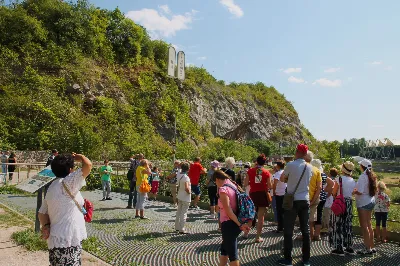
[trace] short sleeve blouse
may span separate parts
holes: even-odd
[[[62,182],[64,182],[74,196],[79,205],[83,206],[84,200],[79,190],[80,190],[85,183],[81,169],[78,169],[64,178],[58,178],[53,181],[48,190],[39,212],[44,214],[48,214],[51,222],[50,235],[48,241],[48,248],[62,248],[81,245],[81,241],[87,238],[87,234],[83,215],[81,211],[62,186]]]
[[[254,168],[249,169],[248,173],[249,179],[250,189],[250,193],[260,191],[266,191],[268,187],[267,188],[267,183],[271,175],[270,175],[269,171],[263,168],[258,167],[254,167]]]

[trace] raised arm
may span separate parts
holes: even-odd
[[[78,154],[74,153],[72,154],[76,162],[81,162],[82,164],[82,175],[84,179],[90,174],[92,168],[92,164],[90,160],[85,156],[81,154]]]

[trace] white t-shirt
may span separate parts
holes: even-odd
[[[362,193],[362,195],[357,195],[357,193],[355,197],[356,199],[356,204],[357,208],[363,207],[371,203],[375,203],[375,198],[373,195],[372,198],[369,194],[369,182],[367,174],[365,172],[361,174],[357,182],[356,187],[358,192]]]
[[[280,181],[280,178],[283,172],[283,170],[279,170],[281,171],[276,172],[273,176],[274,179],[278,180],[278,181],[275,192],[277,196],[281,196],[285,195],[285,192],[287,185],[286,183]]]
[[[342,176],[342,186],[343,196],[346,198],[352,198],[352,193],[356,185],[356,183],[353,178],[346,176]],[[339,184],[340,184],[339,181],[339,177],[338,177],[334,180]],[[338,190],[338,194],[340,194],[340,187]]]
[[[84,203],[84,199],[79,191],[85,183],[83,178],[81,168],[64,178],[56,178],[51,184],[48,190],[39,212],[43,214],[48,214],[51,222],[50,235],[47,241],[49,249],[56,248],[62,248],[74,246],[80,246],[82,240],[87,238],[87,234],[85,224],[84,217],[81,211],[62,186],[63,181],[69,189],[72,195],[76,195],[75,199],[82,207]]]
[[[191,202],[191,194],[186,192],[185,187],[185,183],[188,182],[189,184],[189,189],[190,187],[190,180],[189,176],[185,173],[184,174],[180,173],[177,174],[177,179],[179,190],[177,195],[177,199],[186,202]]]
[[[332,195],[330,196],[326,199],[326,201],[324,207],[325,208],[331,208],[332,204],[333,206],[333,202],[334,200]]]
[[[304,174],[294,196],[294,201],[303,200],[309,200],[309,186],[310,180],[312,176],[312,166],[306,163],[304,159],[298,159],[287,164],[286,168],[284,170],[284,175],[288,177],[287,187],[287,191],[290,195],[293,193],[301,176],[304,169],[306,167]]]

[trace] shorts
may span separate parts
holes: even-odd
[[[329,228],[329,224],[331,212],[331,209],[329,208],[324,207],[323,211],[322,222],[322,228],[326,228],[327,229]]]
[[[237,261],[238,259],[238,255],[237,238],[241,232],[241,231],[238,225],[233,222],[232,220],[224,221],[221,225],[222,238],[221,251],[221,255],[224,256],[228,256],[230,261],[230,262]]]
[[[250,193],[250,197],[252,200],[256,208],[257,207],[268,207],[269,205],[269,203],[267,197],[266,191],[255,191],[257,192],[252,192]]]
[[[159,181],[152,181],[151,186],[151,191],[149,191],[153,194],[157,194],[159,189]]]
[[[379,226],[380,227],[382,222],[382,227],[386,228],[388,216],[388,212],[375,212],[376,226]]]
[[[359,209],[365,210],[369,211],[372,211],[374,209],[375,205],[375,204],[374,202],[370,202],[370,203],[364,206],[356,208]]]
[[[216,206],[217,204],[218,199],[217,196],[217,187],[215,186],[210,186],[212,187],[208,187],[208,194],[210,202],[210,206]]]
[[[191,185],[191,189],[192,193],[196,195],[196,196],[200,196],[201,192],[200,190],[200,186],[198,185]]]
[[[310,203],[310,213],[309,220],[310,222],[314,222],[317,221],[317,211],[319,203],[319,198],[318,201],[312,205]]]

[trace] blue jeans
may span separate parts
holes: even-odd
[[[293,205],[293,209],[289,210],[285,210],[284,215],[284,255],[285,259],[292,261],[293,238],[293,234],[295,223],[296,217],[299,216],[300,228],[303,238],[302,243],[302,247],[303,261],[308,262],[310,258],[310,246],[311,242],[310,237],[309,218],[310,210],[310,205],[309,201],[305,200],[299,201],[294,201]]]
[[[131,180],[130,183],[130,188],[128,202],[128,207],[131,207],[136,205],[137,201],[137,195],[136,184],[136,180]]]
[[[2,165],[2,173],[7,173],[7,165],[3,164]]]

